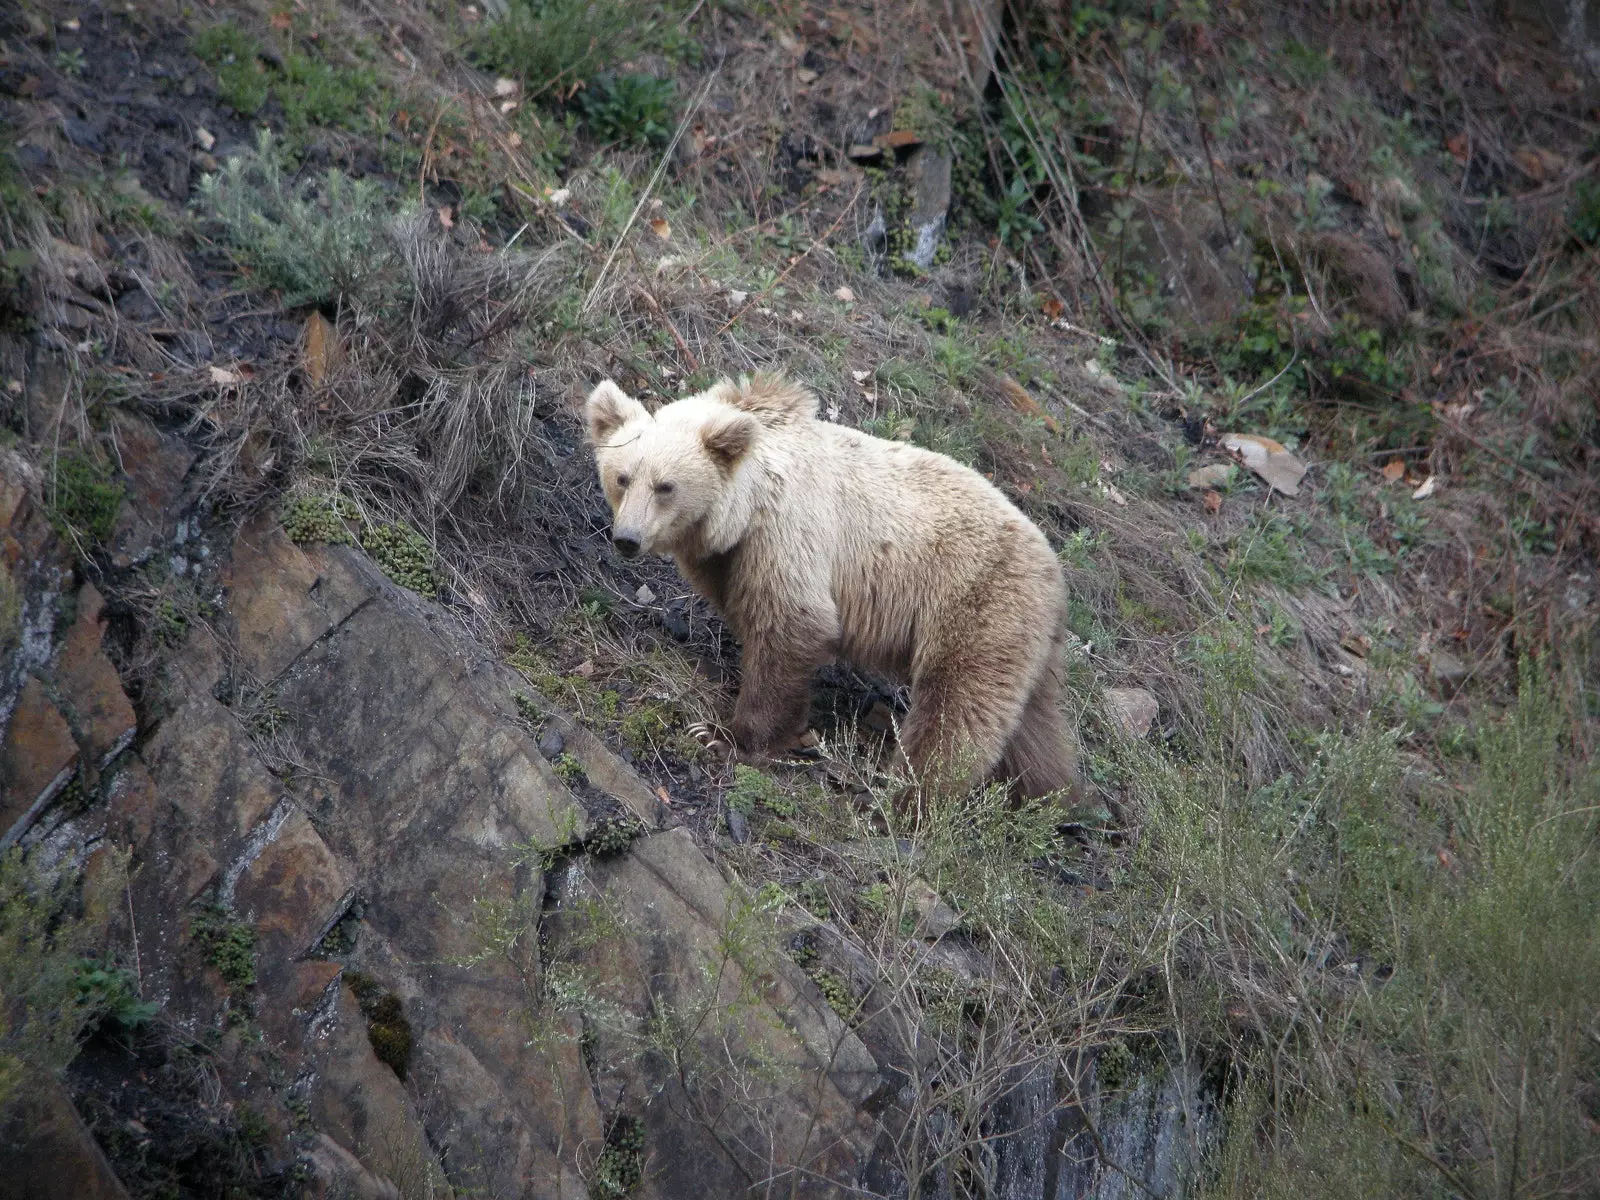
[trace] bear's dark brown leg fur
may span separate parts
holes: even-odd
[[[1076,740],[1061,709],[1061,686],[1056,670],[1052,668],[1042,677],[1029,698],[1022,717],[1003,754],[996,774],[1001,778],[1014,780],[1022,796],[1036,798],[1064,790],[1074,801],[1080,796]]]
[[[816,670],[834,655],[830,637],[801,629],[790,631],[783,639],[755,637],[745,643],[743,661],[743,678],[730,731],[738,754],[756,759],[784,751],[804,729],[809,715],[812,679]]]

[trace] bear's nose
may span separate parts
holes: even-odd
[[[640,547],[640,542],[636,538],[620,534],[613,537],[613,543],[618,552],[626,559],[631,559],[638,554]]]

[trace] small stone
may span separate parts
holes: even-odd
[[[727,825],[729,834],[734,843],[740,845],[748,844],[750,838],[750,832],[747,818],[744,814],[736,809],[729,807],[726,812]]]
[[[890,706],[882,701],[877,701],[863,718],[863,722],[869,729],[880,734],[889,732],[894,727],[894,711]]]
[[[1159,705],[1153,694],[1142,688],[1108,689],[1107,700],[1114,721],[1124,734],[1132,738],[1142,738],[1149,730],[1159,711]]]
[[[541,735],[538,745],[540,753],[548,760],[555,760],[565,751],[565,740],[563,736],[558,730],[552,728],[547,730]]]
[[[908,889],[908,900],[918,919],[917,936],[927,940],[938,940],[955,928],[960,922],[960,916],[943,901],[935,890],[923,880],[913,880]]]
[[[657,598],[656,593],[646,584],[642,584],[637,590],[635,594],[635,599],[638,604],[643,605],[648,605],[654,602]]]

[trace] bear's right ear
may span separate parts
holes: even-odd
[[[626,394],[612,380],[606,379],[594,388],[585,403],[585,414],[590,442],[596,446],[602,445],[622,426],[631,420],[648,417],[648,411],[636,400]]]
[[[700,439],[703,447],[721,470],[729,471],[747,454],[754,442],[759,428],[757,419],[748,413],[733,408],[718,413],[707,421],[700,430]]]

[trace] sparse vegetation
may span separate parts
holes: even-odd
[[[189,933],[199,948],[204,962],[216,970],[228,988],[238,992],[253,987],[256,981],[255,947],[256,937],[254,928],[234,918],[228,910],[214,903],[195,906],[189,916]]]
[[[66,452],[57,458],[47,479],[46,501],[54,526],[64,536],[70,538],[92,551],[109,539],[114,531],[124,496],[124,490],[108,466],[90,450]]]
[[[628,936],[595,897],[563,897],[560,917],[540,916],[538,885],[473,907],[484,949],[458,965],[516,971],[530,1046],[577,1037],[597,1079],[605,1033],[671,1069],[684,1098],[767,1096],[791,1067],[738,1053],[776,945],[790,945],[808,1005],[874,1036],[905,1077],[873,1118],[881,1160],[907,1197],[997,1192],[998,1120],[1022,1079],[1049,1078],[1040,1119],[1098,1095],[1129,1096],[1166,1070],[1203,1080],[1208,1114],[1183,1165],[1189,1193],[1223,1197],[1580,1195],[1598,1162],[1596,719],[1595,247],[1600,241],[1591,84],[1511,6],[1396,5],[1379,18],[1339,6],[1077,4],[1019,12],[992,65],[930,5],[788,12],[761,5],[514,0],[396,21],[334,3],[204,24],[193,36],[201,95],[174,94],[186,164],[200,104],[223,147],[273,127],[204,177],[182,221],[141,158],[57,168],[108,135],[81,94],[101,70],[99,42],[39,41],[18,80],[49,75],[49,152],[18,134],[0,155],[2,324],[75,361],[61,396],[8,376],[3,437],[32,461],[49,520],[91,556],[118,530],[125,496],[113,420],[148,412],[202,453],[194,480],[218,523],[273,510],[298,544],[360,544],[396,583],[445,602],[528,681],[516,711],[541,734],[558,707],[613,745],[733,880],[734,908],[698,978],[633,1024],[576,964],[578,950]],[[982,793],[949,799],[913,840],[896,818],[885,751],[903,698],[841,671],[811,714],[822,739],[808,764],[730,768],[689,734],[727,718],[736,650],[666,565],[608,555],[604,512],[568,401],[606,374],[654,404],[738,371],[775,365],[817,386],[827,418],[947,453],[982,470],[1049,533],[1073,588],[1064,658],[1091,794],[1071,813]],[[74,892],[13,852],[0,863],[0,1087],[23,1061],[59,1067],[88,1028],[152,1024],[136,973],[90,940]],[[551,768],[589,810],[517,866],[604,874],[648,831],[607,804],[575,755],[557,752]],[[167,660],[197,623],[200,592],[114,596],[107,654]],[[613,1114],[602,1147],[564,1148],[598,1198],[627,1196],[643,1181],[643,1123]],[[256,985],[255,932],[222,908],[189,911],[194,948],[233,993]],[[352,972],[374,1052],[404,1079],[414,1036],[397,994]],[[909,219],[936,151],[949,153],[952,202],[931,265],[912,264]],[[1228,432],[1272,437],[1310,468],[1295,493],[1276,489],[1222,447]],[[257,742],[294,727],[265,682],[228,701]],[[1159,715],[1137,736],[1119,726],[1107,688],[1145,689]],[[0,570],[0,651],[21,644],[21,575]],[[1143,1185],[1098,1132],[1063,1151]],[[104,802],[82,771],[53,803],[80,818]],[[357,919],[324,936],[321,953],[350,957]],[[326,324],[324,354],[299,330],[311,304]],[[141,566],[98,564],[108,595]],[[137,699],[142,730],[161,702],[154,683]],[[731,48],[714,77],[698,46]],[[736,845],[718,820],[752,817]],[[272,1136],[240,1111],[245,1140]],[[695,103],[674,155],[661,151]]]

